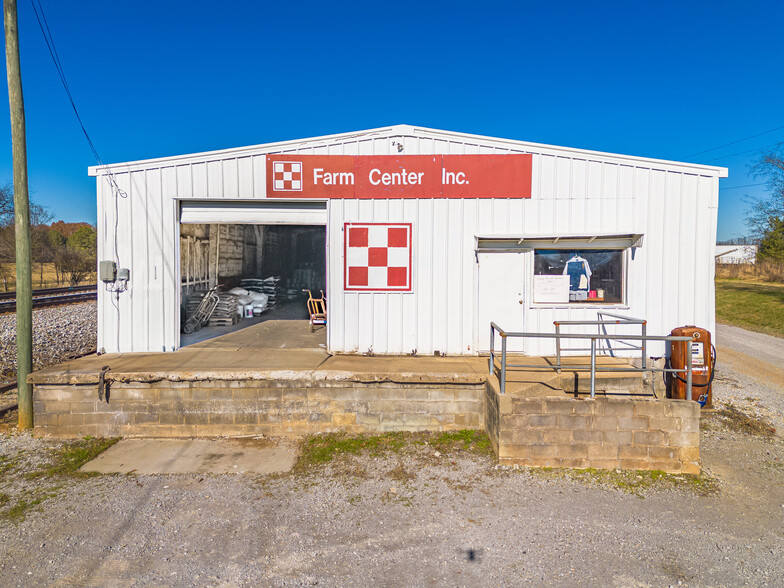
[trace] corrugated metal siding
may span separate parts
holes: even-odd
[[[533,198],[526,200],[333,200],[328,203],[328,295],[330,302],[329,349],[343,352],[471,354],[476,348],[476,315],[477,269],[473,248],[475,235],[642,233],[645,242],[627,262],[628,307],[621,312],[649,319],[649,333],[664,334],[681,324],[694,323],[714,330],[713,253],[716,229],[718,178],[713,174],[699,175],[617,160],[543,150],[534,153]],[[150,163],[151,168],[115,174],[115,179],[129,197],[115,199],[119,215],[117,238],[119,265],[131,268],[131,290],[115,300],[105,291],[99,297],[99,346],[109,351],[157,351],[178,346],[180,289],[177,198],[252,199],[265,197],[265,150],[261,146],[257,152],[201,161]],[[343,293],[343,222],[413,222],[414,232],[414,293]],[[382,155],[399,153],[392,143],[402,143],[404,155],[526,152],[509,146],[433,137],[418,131],[417,136],[388,134],[347,138],[331,144],[306,142],[284,150],[288,153]],[[98,177],[99,255],[102,260],[114,258],[114,197],[104,177]],[[525,307],[525,329],[552,332],[554,320],[593,319],[597,309]],[[552,353],[552,343],[535,340],[525,349],[532,354]],[[653,346],[650,355],[663,355],[663,346]],[[528,291],[533,289],[529,271]]]

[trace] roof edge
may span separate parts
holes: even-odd
[[[663,165],[694,168],[710,171],[717,172],[718,177],[728,177],[728,168],[673,160],[668,160],[632,155],[598,151],[579,148],[554,145],[480,135],[435,129],[419,126],[410,127],[414,133],[419,132],[441,135],[455,138],[459,137],[518,146],[529,147],[538,150],[561,151],[561,152],[578,153],[588,156],[607,158],[641,161]]]
[[[241,156],[247,152],[252,152],[262,149],[285,147],[290,145],[306,143],[314,143],[359,137],[369,137],[375,135],[394,135],[407,132],[413,133],[413,125],[398,124],[394,125],[363,130],[296,139],[231,148],[190,153],[109,164],[92,166],[88,166],[88,176],[99,176],[103,171],[166,162],[173,162],[202,157]]]
[[[88,167],[88,175],[94,177],[113,171],[130,171],[134,168],[152,167],[163,164],[174,165],[195,159],[212,159],[224,157],[240,157],[263,150],[285,148],[293,145],[314,144],[364,137],[405,135],[414,136],[439,136],[453,140],[464,141],[468,139],[532,151],[583,155],[587,158],[598,158],[643,163],[707,172],[720,178],[728,178],[728,168],[692,163],[591,150],[502,138],[402,124],[357,131],[311,137],[225,149],[192,153]]]

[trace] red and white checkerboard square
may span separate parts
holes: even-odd
[[[408,292],[412,291],[412,225],[408,223],[344,223],[345,239],[344,257],[345,265],[345,278],[344,289],[348,291],[393,291]]]
[[[302,191],[302,162],[289,161],[285,162],[273,162],[273,185],[275,191]]]

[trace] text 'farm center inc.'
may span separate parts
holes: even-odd
[[[394,185],[422,185],[425,172],[410,172],[404,169],[394,172],[384,172],[377,168],[372,168],[368,175],[368,182],[374,186],[381,185],[387,186]],[[332,172],[326,171],[322,168],[313,168],[313,184],[318,185],[355,185],[355,180],[354,172]],[[461,185],[470,184],[464,172],[455,172],[441,169],[441,184],[456,184]]]

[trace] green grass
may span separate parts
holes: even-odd
[[[35,497],[29,497],[29,499],[20,499],[10,508],[0,511],[0,520],[4,520],[14,522],[22,522],[30,510],[37,507],[47,499],[57,495],[52,491],[51,493],[36,493]]]
[[[35,471],[25,474],[26,478],[31,479],[42,477],[73,476],[83,476],[87,477],[95,475],[94,473],[83,473],[78,471],[81,466],[95,458],[104,451],[118,442],[121,438],[95,438],[88,436],[80,440],[66,445],[52,453],[52,461],[45,466]]]
[[[715,283],[716,291],[716,318],[720,322],[771,335],[784,338],[784,286],[773,284],[756,283],[738,280],[717,279]]]
[[[297,466],[298,470],[306,469],[310,466],[315,466],[328,463],[338,456],[343,455],[352,455],[367,454],[373,456],[378,456],[391,452],[397,452],[404,446],[406,441],[403,433],[394,432],[381,435],[351,435],[344,433],[334,433],[312,436],[305,441]]]
[[[459,431],[436,433],[418,433],[392,432],[379,435],[351,435],[344,433],[333,433],[310,436],[303,444],[301,452],[294,469],[295,474],[306,472],[312,468],[326,464],[342,456],[350,455],[374,457],[378,457],[417,449],[427,445],[442,454],[448,455],[452,453],[465,452],[488,456],[493,453],[489,438],[483,431],[459,430]]]
[[[0,458],[0,474],[5,482],[17,477],[29,481],[36,481],[32,484],[23,484],[23,488],[14,492],[13,496],[6,493],[0,493],[0,521],[21,522],[31,510],[39,507],[46,500],[56,496],[62,487],[64,479],[90,477],[99,474],[78,472],[79,468],[119,441],[119,438],[104,439],[88,437],[67,444],[51,452],[49,462],[31,471],[25,471],[19,453],[13,458]]]
[[[717,480],[709,475],[704,473],[698,475],[682,474],[670,474],[660,470],[603,470],[591,468],[581,469],[532,468],[526,471],[530,474],[548,479],[566,479],[576,481],[591,486],[597,486],[605,488],[612,488],[644,499],[646,491],[658,491],[679,488],[685,488],[700,496],[709,496],[719,493],[719,486]]]
[[[0,480],[8,473],[13,471],[17,464],[17,459],[12,458],[5,456],[0,456]]]
[[[436,434],[429,442],[434,448],[442,453],[448,454],[457,450],[468,451],[484,455],[492,455],[492,446],[489,438],[484,431],[472,430],[460,430],[440,433]]]

